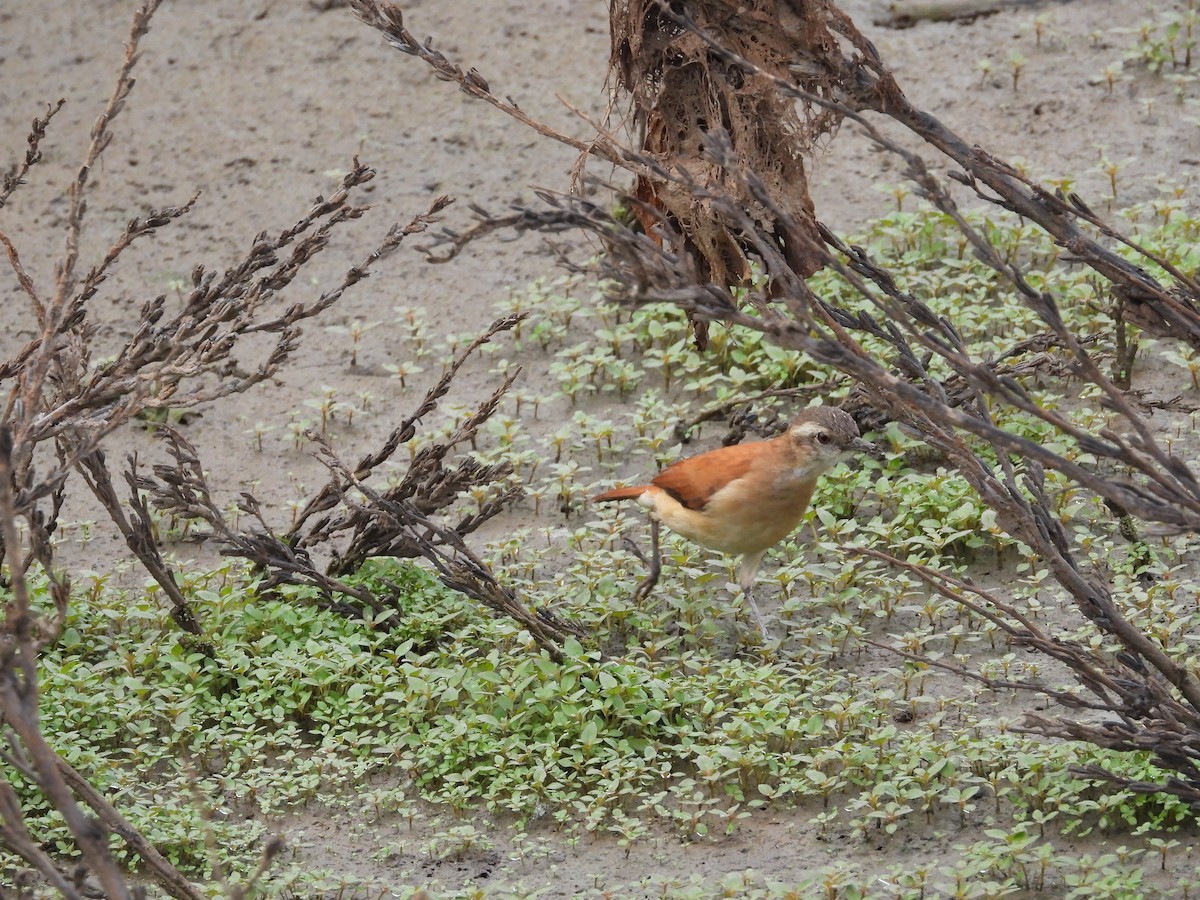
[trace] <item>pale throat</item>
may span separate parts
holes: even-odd
[[[810,481],[820,476],[828,467],[828,466],[815,461],[811,461],[805,464],[800,464],[793,467],[787,475],[786,480],[790,482]]]
[[[800,458],[795,460],[792,466],[783,472],[780,481],[791,482],[801,482],[812,481],[831,468],[840,460],[839,456],[828,457],[815,452],[810,454],[797,454]]]

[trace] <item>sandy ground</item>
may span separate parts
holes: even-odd
[[[95,175],[82,259],[91,261],[109,245],[130,217],[202,193],[192,214],[126,254],[92,312],[103,342],[115,346],[148,296],[179,292],[197,262],[219,271],[235,261],[257,232],[284,228],[303,214],[316,194],[329,194],[355,154],[379,171],[368,195],[376,210],[344,230],[290,298],[310,300],[360,258],[394,221],[406,221],[443,192],[461,199],[443,218],[460,229],[471,221],[467,201],[498,211],[515,202],[533,202],[532,186],[565,189],[575,151],[545,140],[434,78],[422,64],[393,50],[344,10],[282,0],[207,0],[163,5],[145,42],[133,97],[115,125],[116,138]],[[1071,176],[1096,209],[1111,191],[1097,160],[1121,160],[1120,203],[1157,197],[1156,180],[1191,181],[1200,165],[1195,86],[1184,83],[1184,103],[1175,96],[1176,84],[1129,65],[1110,95],[1102,72],[1132,46],[1145,4],[1126,0],[1077,0],[988,16],[969,23],[926,23],[902,32],[872,25],[873,3],[848,0],[845,6],[877,45],[911,98],[973,142],[1044,177]],[[556,275],[553,256],[539,239],[484,241],[450,265],[431,265],[415,252],[403,252],[347,297],[322,326],[310,326],[304,351],[275,383],[203,414],[187,428],[227,497],[250,485],[287,520],[285,503],[320,480],[320,469],[285,434],[288,417],[331,385],[342,398],[370,390],[380,407],[407,410],[412,402],[382,367],[401,361],[396,306],[423,308],[437,333],[474,333],[494,317],[494,304],[537,277]],[[59,96],[69,100],[43,146],[45,161],[0,216],[38,284],[49,284],[62,242],[63,192],[113,80],[134,4],[127,0],[16,2],[0,2],[0,166],[20,157],[29,121]],[[407,24],[460,64],[477,67],[497,93],[553,125],[586,138],[589,128],[555,96],[594,116],[606,105],[607,15],[603,3],[565,0],[414,0],[406,6]],[[542,884],[551,870],[562,896],[651,872],[734,871],[752,867],[786,878],[837,859],[838,849],[813,840],[808,811],[758,816],[733,838],[701,847],[644,846],[631,857],[604,839],[551,849],[526,880]],[[895,166],[847,127],[824,147],[812,180],[819,217],[837,229],[850,229],[892,207],[892,198],[879,187],[896,181]],[[387,866],[313,822],[303,823],[314,863],[389,874]],[[31,315],[10,271],[0,274],[0,351],[31,338]],[[392,421],[378,414],[343,432],[348,450],[372,445]],[[122,548],[100,528],[81,554],[97,568]],[[381,322],[363,337],[356,367],[342,325]],[[250,432],[258,421],[277,424],[260,455]],[[478,878],[504,855],[499,847],[461,875]],[[117,437],[117,446],[146,447],[146,436],[132,430]],[[467,400],[485,384],[478,371],[461,385]],[[1024,56],[1018,90],[1013,90],[1010,58]],[[1046,16],[1041,46],[1035,44],[1034,15]],[[891,863],[911,851],[907,844],[889,848]],[[545,372],[529,371],[531,390],[544,383]],[[460,873],[430,872],[449,883]]]

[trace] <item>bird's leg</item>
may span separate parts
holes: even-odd
[[[648,562],[642,556],[643,562],[647,562],[649,568],[646,575],[636,588],[634,595],[635,602],[640,603],[645,600],[656,585],[661,571],[660,536],[660,524],[656,517],[651,516],[651,556]]]
[[[739,575],[740,586],[761,632],[764,642],[770,640],[765,621],[758,607],[753,595],[753,589],[755,584],[757,568],[765,551],[752,554],[746,554],[742,560]]]

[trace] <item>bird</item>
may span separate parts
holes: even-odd
[[[739,583],[765,642],[770,637],[752,591],[760,562],[766,551],[793,532],[803,517],[820,476],[843,459],[857,452],[875,453],[875,446],[862,439],[854,418],[839,408],[815,405],[800,412],[781,435],[765,440],[724,447],[683,459],[662,470],[649,483],[617,488],[593,496],[593,503],[633,499],[651,512],[653,552],[649,573],[636,592],[637,600],[645,599],[659,575],[658,523],[709,550],[740,555]]]

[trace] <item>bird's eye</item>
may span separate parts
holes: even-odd
[[[815,438],[818,443],[822,445],[826,445],[830,443],[832,439],[830,434],[827,432],[817,432]]]

